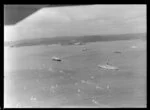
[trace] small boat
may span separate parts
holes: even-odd
[[[81,42],[78,42],[74,43],[74,45],[83,45],[85,44]]]
[[[107,63],[104,65],[98,65],[98,67],[106,70],[119,70],[119,68],[114,66],[111,66],[109,63],[109,59],[107,59]]]
[[[107,65],[98,65],[98,67],[103,69],[110,70],[119,70],[119,68],[114,66],[109,65],[105,64]]]
[[[131,48],[137,48],[137,46],[131,46]]]
[[[52,60],[55,61],[63,61],[59,58],[54,56],[53,58],[52,56]]]
[[[88,49],[87,48],[83,48],[82,51],[87,51]]]

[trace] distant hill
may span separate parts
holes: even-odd
[[[74,43],[80,42],[84,44],[87,43],[92,42],[109,41],[125,40],[138,39],[146,40],[146,33],[140,33],[136,34],[129,34],[113,35],[97,35],[81,36],[76,36],[72,37],[66,36],[57,37],[49,38],[45,38],[29,39],[24,40],[9,42],[4,42],[4,46],[10,46],[19,47],[24,46],[41,45],[49,45],[53,44],[68,45],[74,45]]]

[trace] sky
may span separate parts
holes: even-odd
[[[26,18],[14,25],[8,26],[6,25],[4,29],[4,39],[5,41],[14,40],[19,40],[33,38],[38,38],[64,36],[72,36],[93,35],[105,35],[116,34],[137,33],[141,33],[146,32],[146,5],[88,5],[86,6],[77,6],[55,7],[51,8],[49,7],[43,8],[32,14]]]

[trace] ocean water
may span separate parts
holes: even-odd
[[[47,108],[52,107],[146,107],[146,66],[146,41],[141,40],[132,39],[134,40],[120,40],[108,42],[99,42],[87,43],[84,45],[71,45],[67,46],[57,45],[37,45],[17,47],[13,48],[7,47],[4,48],[4,96],[4,103],[5,107],[43,107]],[[106,64],[108,57],[110,64],[118,67],[120,69],[118,71],[112,70],[107,70],[101,69],[96,65],[102,64]],[[61,58],[63,62],[56,62],[51,60],[52,56],[56,56]],[[120,54],[113,52],[115,51],[121,51]],[[138,48],[131,48],[134,44]],[[82,51],[83,48],[87,48],[87,51]]]

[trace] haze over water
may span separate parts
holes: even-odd
[[[4,40],[7,41],[13,40],[12,41],[25,39],[38,38],[47,38],[61,36],[73,36],[94,35],[111,35],[116,34],[137,33],[145,33],[146,31],[146,5],[93,5],[85,6],[62,7],[48,8],[50,7],[43,8],[32,14],[26,18],[14,25],[9,26],[5,25],[4,32],[5,35]]]

